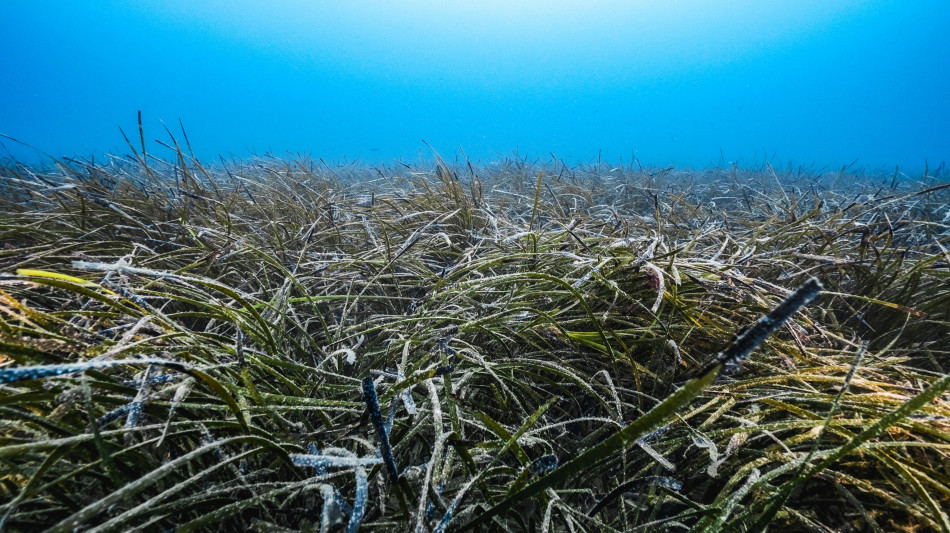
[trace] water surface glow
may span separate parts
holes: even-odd
[[[475,161],[495,160],[511,153],[547,158],[550,152],[570,162],[602,158],[686,166],[787,161],[816,166],[848,164],[857,158],[860,165],[922,167],[926,158],[934,166],[950,154],[950,40],[950,3],[943,1],[700,1],[473,1],[433,2],[189,1],[169,0],[78,2],[9,0],[0,7],[5,26],[0,67],[8,80],[0,86],[0,131],[58,156],[127,152],[116,125],[136,134],[135,111],[142,109],[148,138],[168,139],[158,120],[176,129],[180,118],[200,158],[305,152],[332,162],[359,159],[369,164],[419,160],[423,138],[448,157],[460,147]],[[21,159],[35,153],[6,140],[5,148]]]

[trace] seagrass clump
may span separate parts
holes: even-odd
[[[38,169],[9,162],[0,172],[0,528],[4,531],[686,531],[950,531],[950,254],[950,184],[944,167],[917,177],[771,168],[694,171],[631,166],[540,164],[514,158],[483,166],[437,160],[431,166],[375,168],[271,157],[207,167],[175,148],[167,161],[141,151],[103,163],[62,159]]]

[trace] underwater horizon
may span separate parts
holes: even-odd
[[[0,86],[0,158],[35,164],[51,156],[88,158],[129,153],[119,128],[138,146],[137,111],[141,111],[148,151],[163,156],[173,154],[154,140],[172,143],[163,125],[182,142],[182,125],[199,161],[240,160],[263,154],[292,158],[301,153],[333,163],[359,162],[366,165],[433,162],[429,145],[445,159],[463,158],[479,165],[512,156],[572,164],[596,161],[689,168],[801,165],[811,169],[843,168],[914,172],[937,167],[950,156],[949,39],[950,3],[929,0],[912,2],[800,1],[793,4],[740,1],[726,4],[695,0],[678,2],[402,2],[199,2],[4,2],[0,14],[6,22],[0,66],[8,81]]]

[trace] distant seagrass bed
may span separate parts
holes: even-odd
[[[3,531],[762,531],[950,531],[950,177],[944,167],[914,175],[792,168],[718,168],[698,171],[630,165],[541,163],[512,158],[483,166],[437,159],[431,166],[333,166],[318,160],[265,158],[210,167],[175,149],[166,160],[133,148],[131,156],[100,162],[62,159],[38,169],[8,161],[0,171],[0,526]]]

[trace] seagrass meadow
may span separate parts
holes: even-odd
[[[0,528],[4,531],[653,531],[950,531],[950,183],[944,167],[914,175],[781,168],[682,170],[632,165],[533,163],[517,158],[476,166],[462,162],[380,168],[329,165],[319,160],[270,158],[206,165],[173,147],[167,160],[140,150],[103,161],[54,160],[42,168],[7,162],[0,180]]]

